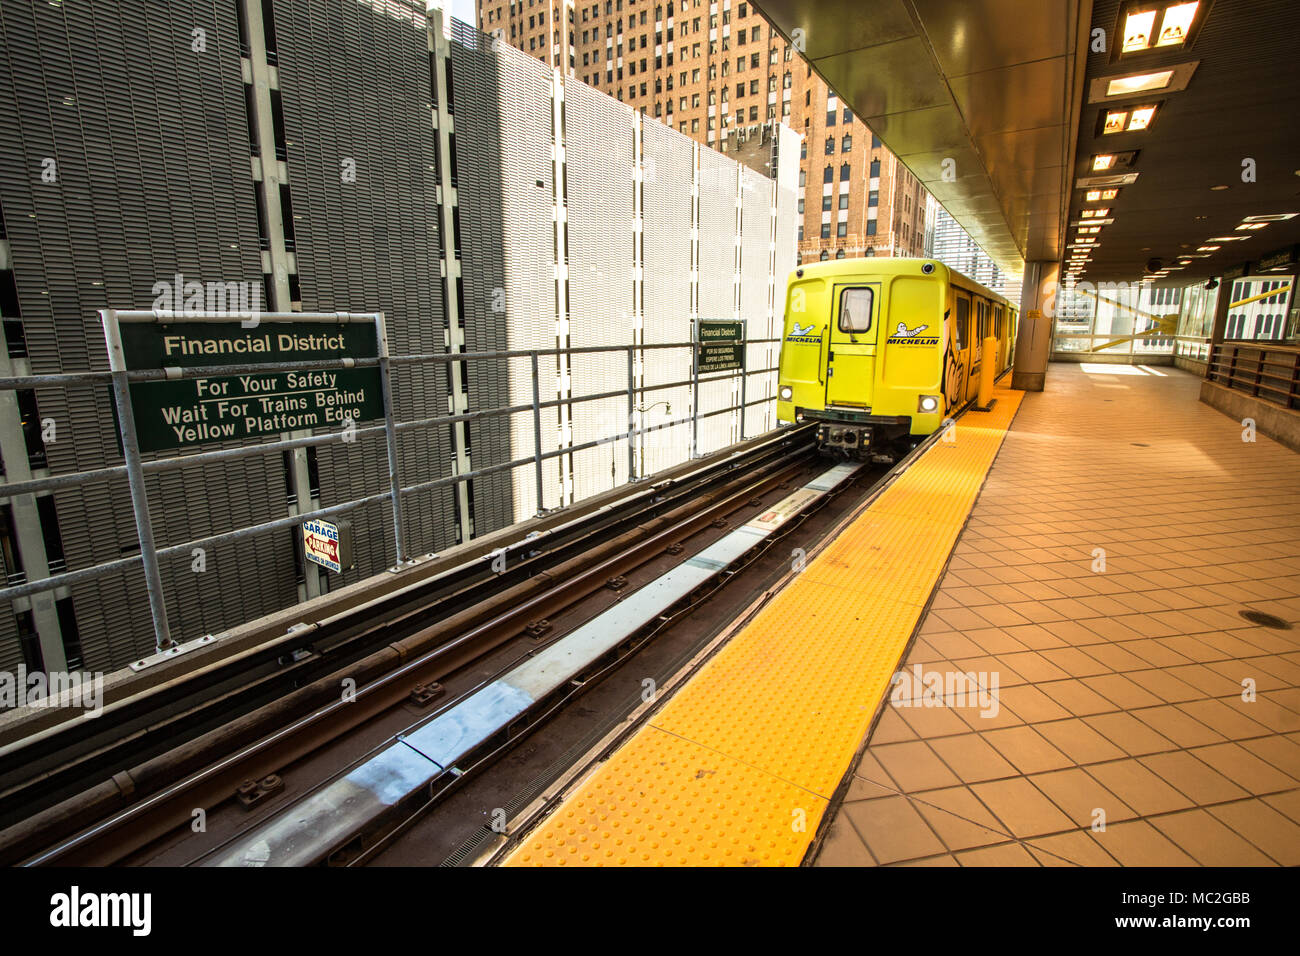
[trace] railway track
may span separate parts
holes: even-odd
[[[243,662],[240,673],[213,674],[121,709],[117,742],[75,747],[70,758],[51,768],[49,758],[67,738],[49,734],[27,752],[37,772],[0,795],[0,807],[12,817],[25,798],[46,804],[0,833],[0,861],[71,865],[111,864],[126,859],[192,820],[196,808],[216,807],[237,797],[250,806],[276,795],[279,771],[366,726],[382,725],[403,707],[418,710],[438,699],[439,681],[505,643],[542,627],[555,615],[700,530],[807,464],[812,436],[798,428],[724,458],[616,507],[517,546],[504,574],[483,573],[485,562],[320,624],[301,647],[277,647],[274,673],[256,673],[266,660]],[[0,757],[0,780],[11,779],[22,748]],[[175,699],[186,693],[209,695],[189,708],[175,708]],[[243,676],[250,686],[231,688]],[[356,687],[345,700],[339,689]]]

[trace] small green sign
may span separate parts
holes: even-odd
[[[232,376],[196,377],[167,381],[131,383],[130,392],[141,451],[188,448],[217,441],[275,437],[284,432],[306,429],[333,430],[384,416],[379,368],[337,369],[271,371]],[[378,354],[377,329],[370,323],[264,322],[245,329],[239,320],[228,322],[180,322],[173,324],[122,322],[120,329],[126,365],[131,370],[166,368],[304,362],[348,358],[375,358]]]
[[[697,373],[704,374],[744,369],[743,323],[737,321],[699,320],[697,331]]]

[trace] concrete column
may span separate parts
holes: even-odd
[[[264,271],[272,277],[267,293],[271,310],[285,313],[292,310],[289,282],[290,259],[285,242],[284,218],[279,186],[288,181],[287,166],[277,159],[271,90],[278,87],[278,70],[268,63],[262,4],[256,0],[240,0],[247,29],[250,55],[247,60],[251,82],[253,110],[258,137],[258,153],[255,170],[260,171],[259,190],[269,242],[269,251],[264,254]],[[290,479],[296,502],[289,514],[309,512],[315,508],[310,487],[307,448],[298,448],[291,452]],[[299,599],[315,598],[322,593],[321,578],[325,571],[302,556],[304,583],[299,590]],[[311,436],[310,428],[279,434],[280,440]]]
[[[1231,280],[1221,280],[1217,288],[1213,293],[1216,297],[1213,319],[1210,338],[1212,348],[1225,340],[1227,320],[1232,297],[1231,292]]]
[[[1028,391],[1043,391],[1047,366],[1050,359],[1054,316],[1054,307],[1058,289],[1059,264],[1054,261],[1034,261],[1025,263],[1012,382],[1012,388]]]

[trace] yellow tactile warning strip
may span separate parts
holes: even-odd
[[[635,733],[522,843],[505,865],[796,865],[801,861],[833,794],[852,762],[1019,405],[1022,393],[998,388],[992,411],[963,415],[949,441],[936,442],[839,537],[689,680],[648,724]]]

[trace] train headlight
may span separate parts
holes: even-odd
[[[921,395],[918,402],[918,411],[922,413],[933,413],[938,411],[940,406],[939,396]]]
[[[791,386],[781,386],[779,390],[779,398],[783,401],[791,401],[793,396],[793,391]]]

